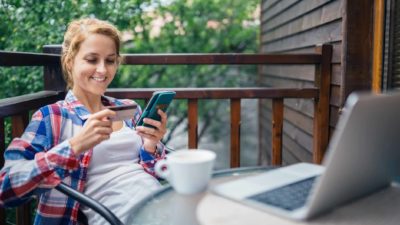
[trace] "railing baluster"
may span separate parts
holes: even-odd
[[[188,147],[191,149],[193,149],[197,148],[198,144],[198,118],[197,120],[198,112],[198,100],[196,99],[189,99],[188,102]]]
[[[271,164],[274,165],[281,165],[282,163],[282,146],[283,116],[284,106],[283,102],[283,98],[276,98],[272,99],[272,151]]]
[[[18,137],[22,135],[28,123],[29,117],[29,116],[28,112],[27,112],[12,116],[12,136],[14,137]],[[31,219],[30,206],[30,202],[28,202],[23,205],[17,208],[16,213],[16,224],[19,225],[28,225],[32,224]]]
[[[319,96],[315,99],[314,108],[313,141],[313,162],[316,163],[321,164],[323,159],[324,154],[329,142],[329,126],[330,96],[331,69],[332,49],[332,45],[323,45],[316,48],[316,52],[323,54],[321,64],[317,64],[315,72],[315,86],[319,88]]]
[[[240,136],[241,114],[241,99],[235,99],[230,99],[230,103],[231,125],[231,141],[230,139],[231,147],[231,157],[230,166],[231,168],[236,167],[240,167]]]

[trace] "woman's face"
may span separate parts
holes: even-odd
[[[118,67],[116,47],[112,38],[99,34],[91,34],[81,43],[80,48],[72,63],[71,68],[73,83],[72,91],[73,91],[75,95],[103,95],[109,85],[114,77]]]

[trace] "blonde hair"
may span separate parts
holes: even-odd
[[[120,33],[115,26],[108,22],[93,18],[87,18],[83,19],[80,19],[73,21],[69,24],[66,32],[64,35],[64,40],[62,46],[62,50],[61,61],[64,78],[67,84],[67,89],[73,88],[73,81],[71,72],[71,68],[68,67],[79,51],[81,43],[86,40],[87,37],[92,34],[101,34],[111,38],[114,42],[116,47],[117,60],[120,64],[121,58],[119,51],[121,42]]]

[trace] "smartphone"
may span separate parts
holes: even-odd
[[[128,104],[130,105],[112,106],[108,107],[108,109],[109,109],[116,112],[116,116],[111,117],[110,119],[111,121],[115,121],[131,119],[134,117],[135,109],[136,111],[137,105],[135,104]]]
[[[152,118],[150,119],[161,121],[161,116],[157,113],[158,109],[160,109],[164,112],[166,111],[169,105],[176,94],[174,91],[157,91],[155,92],[154,92],[149,102],[143,111],[143,112],[136,125],[137,126],[144,126],[151,127],[155,128],[153,126],[145,123],[143,121],[144,118]]]

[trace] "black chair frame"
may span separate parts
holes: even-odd
[[[104,218],[112,225],[124,225],[110,210],[103,205],[97,201],[86,195],[72,188],[66,184],[62,182],[55,189],[66,195],[81,203],[83,205],[92,209],[96,212],[98,213]]]

